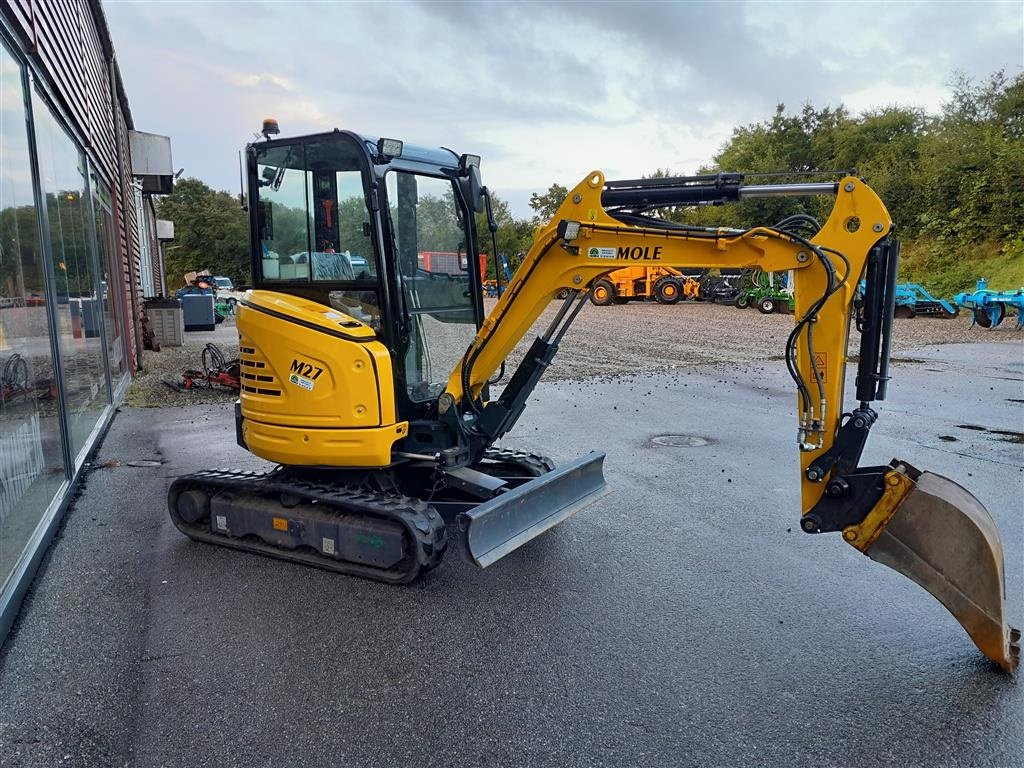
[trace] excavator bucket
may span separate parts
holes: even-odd
[[[844,533],[846,540],[874,560],[890,567],[915,581],[943,604],[964,628],[984,655],[1011,674],[1018,667],[1020,631],[1009,626],[1006,610],[1003,548],[994,520],[982,504],[963,487],[943,476],[927,472],[919,473],[904,463],[893,461],[897,470],[887,474],[888,492],[860,526],[847,529]]]
[[[469,511],[458,515],[457,520],[467,557],[480,568],[485,568],[597,500],[609,492],[603,473],[604,452],[592,452],[485,502]]]

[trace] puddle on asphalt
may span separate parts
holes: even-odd
[[[652,437],[651,441],[654,445],[670,447],[699,447],[708,445],[713,441],[709,438],[695,435],[670,434]]]
[[[1009,430],[993,429],[984,427],[979,425],[963,424],[957,424],[957,428],[973,431],[984,432],[1000,440],[1017,444],[1024,444],[1024,433]],[[946,437],[940,436],[940,439],[946,440]]]

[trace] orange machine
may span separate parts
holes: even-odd
[[[592,303],[599,306],[653,298],[660,304],[675,304],[684,298],[696,300],[699,285],[697,281],[674,268],[662,266],[631,266],[616,270],[606,275],[595,283],[590,298]]]

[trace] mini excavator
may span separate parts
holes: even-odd
[[[281,139],[274,120],[245,151],[254,286],[238,304],[241,393],[235,407],[237,444],[277,466],[267,472],[205,471],[178,478],[169,488],[169,511],[176,526],[192,539],[394,584],[408,583],[440,563],[451,537],[474,564],[487,567],[601,497],[607,490],[599,451],[558,466],[545,456],[495,447],[514,425],[596,281],[624,265],[793,272],[795,324],[782,352],[796,389],[802,496],[801,529],[810,534],[837,532],[848,544],[922,585],[956,617],[985,656],[1010,673],[1018,666],[1020,634],[1007,621],[1002,543],[992,518],[980,502],[955,482],[897,459],[884,466],[860,466],[860,457],[886,388],[899,247],[889,213],[874,191],[857,176],[837,174],[828,181],[762,184],[742,173],[615,181],[594,170],[572,190],[549,223],[537,229],[532,247],[493,309],[484,315],[476,213],[487,212],[490,232],[495,231],[489,192],[480,182],[479,157],[341,131]],[[683,226],[656,216],[666,206],[724,205],[760,196],[827,195],[835,201],[824,224],[801,214],[769,226],[738,229]],[[550,303],[562,304],[498,394],[508,356]],[[843,409],[847,343],[853,315],[859,342],[853,409]],[[852,312],[860,278],[866,281],[861,307]]]

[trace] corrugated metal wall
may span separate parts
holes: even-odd
[[[125,278],[126,305],[131,313],[137,311],[133,308],[141,307],[141,298],[140,278],[141,272],[137,214],[134,202],[134,191],[132,187],[131,164],[129,149],[128,127],[121,110],[117,110],[118,124],[118,146],[121,157],[122,176],[119,183],[124,193],[118,199],[121,215],[118,221],[118,226]],[[138,328],[138,315],[132,314],[133,320],[128,336],[129,356],[134,361]],[[134,285],[135,299],[129,293]],[[128,272],[129,268],[134,272],[135,280]],[[133,372],[135,368],[134,362],[132,366]]]
[[[133,309],[142,305],[138,290],[133,301],[130,286],[140,284],[128,271],[132,268],[139,276],[139,247],[133,200],[128,130],[134,127],[122,93],[111,94],[110,41],[98,0],[3,0],[0,9],[21,38],[27,52],[44,76],[47,86],[62,108],[76,136],[83,144],[99,173],[111,186],[115,199],[114,212],[117,219],[118,246],[126,303],[131,320],[128,330],[130,368],[136,369],[135,348],[138,321]],[[122,174],[118,179],[118,153],[121,161]],[[115,64],[114,82],[120,86]]]
[[[49,75],[48,83],[101,167],[108,181],[115,176],[114,136],[108,66],[89,0],[7,0],[4,4],[30,55],[37,59],[43,71]]]

